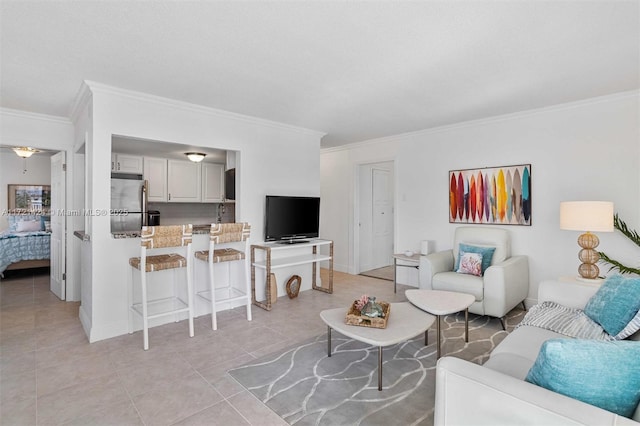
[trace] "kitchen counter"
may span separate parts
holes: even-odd
[[[115,239],[140,238],[141,232],[139,231],[125,231],[123,232],[112,232],[112,237]]]
[[[210,234],[211,223],[205,224],[196,224],[192,225],[193,229],[193,235]],[[129,238],[136,238],[140,237],[140,231],[128,231],[124,232],[112,232],[112,237],[116,239]],[[75,232],[80,232],[79,230]]]

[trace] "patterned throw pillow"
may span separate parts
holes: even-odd
[[[461,257],[466,253],[478,253],[482,255],[482,276],[490,265],[492,261],[493,255],[496,249],[495,247],[485,246],[478,246],[461,243],[459,246],[458,256],[455,263],[454,270],[459,269],[459,265]]]
[[[482,260],[483,256],[478,253],[464,253],[460,259],[460,263],[459,268],[455,271],[459,273],[474,275],[477,276],[482,276]]]

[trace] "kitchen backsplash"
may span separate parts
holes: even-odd
[[[160,225],[173,225],[189,223],[194,224],[198,224],[217,223],[220,216],[222,223],[231,223],[235,222],[235,204],[231,203],[156,203],[150,202],[148,206],[148,210],[156,210],[160,211]]]

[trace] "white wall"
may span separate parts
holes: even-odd
[[[507,226],[512,236],[512,252],[529,255],[531,274],[530,302],[537,298],[537,285],[541,280],[577,274],[578,232],[559,231],[559,202],[567,200],[612,200],[615,204],[615,209],[631,228],[640,229],[640,185],[639,94],[634,92],[528,112],[392,137],[337,149],[324,150],[321,154],[322,215],[331,215],[332,221],[324,222],[323,232],[335,239],[337,257],[336,266],[353,268],[353,183],[356,166],[373,158],[395,158],[396,177],[396,249],[418,246],[421,239],[435,240],[437,250],[451,248],[453,232],[458,224],[448,224],[448,170],[532,163],[532,226]],[[617,233],[600,233],[600,250],[628,263],[636,265],[640,250]],[[603,266],[600,271],[606,273],[609,267]]]
[[[137,93],[125,91],[89,82],[92,97],[93,129],[86,152],[91,184],[91,193],[86,202],[95,209],[108,209],[110,205],[110,167],[111,139],[113,134],[145,139],[238,151],[236,158],[237,176],[236,221],[246,221],[252,224],[252,242],[263,240],[264,204],[265,194],[320,195],[320,143],[321,133]],[[138,254],[138,248],[131,252],[128,244],[112,239],[109,218],[94,216],[90,226],[92,261],[91,271],[92,291],[91,311],[83,321],[92,341],[127,333],[127,288],[130,272],[127,257]],[[257,299],[263,298],[264,288],[257,286]],[[289,277],[284,275],[277,280],[283,282]]]
[[[47,153],[39,153],[26,160],[26,172],[23,172],[25,163],[23,159],[17,156],[14,151],[8,148],[0,148],[0,212],[4,212],[0,217],[0,230],[5,230],[8,226],[7,216],[4,213],[7,208],[8,199],[7,188],[8,184],[16,184],[50,185],[51,178],[50,171],[50,155]]]

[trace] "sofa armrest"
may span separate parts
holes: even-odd
[[[437,362],[434,425],[549,425],[553,424],[608,425],[638,425],[638,423],[605,410],[559,394],[479,365],[453,357],[443,357]]]
[[[424,256],[420,256],[419,273],[419,283],[421,289],[432,289],[432,279],[435,274],[443,272],[452,271],[454,266],[453,250],[449,250],[441,251]]]
[[[538,303],[549,301],[555,302],[567,307],[572,308],[584,309],[588,301],[597,291],[599,286],[591,284],[575,282],[568,282],[553,280],[547,280],[540,283],[538,291]]]
[[[519,303],[527,298],[529,291],[529,277],[528,256],[513,256],[504,261],[491,266],[485,271],[484,278],[484,311],[486,315],[497,317],[502,317]]]

